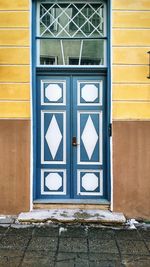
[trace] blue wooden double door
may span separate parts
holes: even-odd
[[[61,200],[68,199],[100,199],[107,198],[108,187],[107,182],[107,129],[106,94],[106,85],[105,76],[75,76],[69,75],[67,76],[38,76],[37,81],[37,101],[36,99],[37,127],[36,154],[37,153],[35,186],[36,190],[36,199],[41,199],[46,200],[57,199]]]

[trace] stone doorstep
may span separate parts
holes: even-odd
[[[17,218],[17,216],[13,215],[15,216],[9,215],[0,215],[0,224],[7,227],[9,223],[10,224],[13,224]]]
[[[23,223],[41,223],[48,222],[73,223],[96,223],[117,224],[123,224],[127,221],[126,220],[125,216],[121,213],[112,212],[108,210],[96,210],[66,209],[52,209],[48,210],[35,210],[28,212],[23,212],[19,214],[18,218],[18,222]]]

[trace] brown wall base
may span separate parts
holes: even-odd
[[[122,121],[113,121],[113,170],[114,190],[113,194],[114,198],[114,211],[122,211],[127,216],[131,218],[144,218],[150,219],[150,121],[145,122],[137,121],[132,121],[128,122]]]
[[[0,120],[0,214],[16,214],[22,211],[28,211],[29,209],[30,190],[29,188],[30,182],[29,184],[30,166],[29,167],[30,159],[30,122],[25,120]]]
[[[122,211],[125,215],[129,217],[150,219],[150,202],[149,198],[150,194],[150,122],[132,121],[113,121],[113,172],[114,186],[113,184],[114,192],[113,191],[114,199],[114,211]],[[20,212],[29,210],[30,190],[30,129],[30,122],[26,120],[0,120],[0,214],[16,214]]]

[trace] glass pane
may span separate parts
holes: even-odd
[[[100,2],[100,3],[96,4],[92,3],[72,4],[61,4],[57,3],[53,4],[47,3],[41,3],[40,6],[40,24],[39,22],[40,30],[40,36],[49,37],[82,37],[80,38],[87,37],[95,37],[104,36],[104,4]]]
[[[104,45],[105,41],[103,40],[84,40],[83,43],[83,48],[81,60],[81,65],[104,65]]]
[[[45,35],[43,36],[48,35],[52,32],[56,31],[57,24],[55,20],[56,16],[56,9],[51,6],[53,5],[49,4],[41,4],[40,7],[40,33],[41,37],[43,35]]]
[[[39,41],[40,43],[40,64],[43,65],[104,65],[105,44],[107,42],[103,40],[85,40],[81,39],[77,40],[46,40],[44,39]]]
[[[97,36],[104,35],[103,26],[104,19],[103,18],[103,8],[105,7],[98,4],[96,5],[80,5],[82,4],[72,7],[72,20],[70,24],[70,31],[74,31],[74,34],[79,34],[84,35],[87,37],[90,35],[88,34],[92,34],[92,38],[93,36]]]

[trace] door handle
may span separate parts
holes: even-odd
[[[75,146],[79,145],[77,142],[77,138],[75,137],[73,137],[72,140],[72,145]]]

